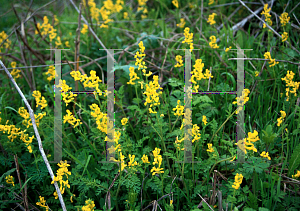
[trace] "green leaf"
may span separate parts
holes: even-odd
[[[271,125],[268,125],[266,129],[267,130],[262,130],[263,134],[262,139],[265,143],[269,145],[269,144],[273,143],[275,139],[277,136],[276,132],[275,134],[274,132],[273,134],[272,127]]]
[[[299,143],[295,149],[294,149],[290,159],[289,162],[289,168],[288,175],[292,175],[295,169],[299,166],[300,162],[300,145]]]

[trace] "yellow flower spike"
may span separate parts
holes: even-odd
[[[288,13],[284,12],[285,13],[282,13],[280,17],[279,16],[280,19],[280,23],[281,21],[282,26],[284,26],[289,22],[290,18],[289,16],[288,18]]]
[[[216,13],[212,13],[211,16],[210,14],[207,22],[211,25],[213,25],[217,22],[214,20],[214,16],[218,15]]]
[[[259,73],[258,71],[255,71],[255,77],[258,77]]]
[[[184,28],[184,27],[186,23],[184,18],[181,18],[180,21],[180,23],[178,24],[175,25],[180,28]]]
[[[233,47],[229,46],[231,47],[225,49],[225,52],[227,52]]]
[[[13,176],[9,175],[10,176],[6,176],[6,179],[5,177],[6,180],[7,185],[8,184],[12,184],[14,186]]]
[[[177,55],[175,59],[176,59],[177,63],[174,67],[179,67],[183,66],[183,62],[182,57],[183,56]]]
[[[214,48],[219,48],[219,47],[216,43],[216,37],[212,35],[211,37],[210,35],[210,38],[211,42],[210,40],[209,45],[210,47],[216,49]]]
[[[81,32],[82,34],[86,34],[88,31],[88,25],[84,24],[82,29]]]
[[[282,35],[282,42],[285,42],[288,38],[288,33],[286,32],[285,31]]]

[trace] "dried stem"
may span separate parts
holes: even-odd
[[[54,180],[54,175],[48,160],[43,148],[41,140],[36,124],[33,110],[32,109],[24,95],[15,81],[9,72],[6,68],[2,61],[0,59],[0,64],[4,69],[9,78],[17,90],[19,94],[22,98],[28,110],[32,121],[32,125],[38,142],[40,152],[43,158],[47,168],[52,180]],[[58,185],[56,181],[54,181],[54,185],[58,195],[59,200],[61,204],[63,211],[65,211],[67,210],[64,202]]]

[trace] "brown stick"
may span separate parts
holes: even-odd
[[[17,155],[14,155],[14,157],[16,168],[17,173],[20,187],[20,189],[22,189],[22,184],[20,174],[18,160]],[[25,191],[21,190],[22,194],[23,201],[25,206],[25,210],[28,211],[29,209],[28,210],[28,205],[27,198],[25,198],[24,192]]]

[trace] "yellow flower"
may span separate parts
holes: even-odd
[[[130,67],[129,69],[130,73],[129,76],[130,74],[130,81],[126,83],[128,84],[130,84],[134,85],[136,83],[132,81],[135,81],[133,80],[140,79],[134,71],[134,67]]]
[[[296,91],[299,88],[300,82],[294,82],[293,79],[295,74],[291,71],[287,71],[287,75],[283,78],[280,79],[283,80],[286,82],[286,95],[287,97],[286,101],[289,101],[289,92],[294,93],[294,96],[297,96]],[[294,89],[291,92],[289,88],[289,87]]]
[[[160,117],[164,117],[164,114],[161,114]]]
[[[67,42],[66,40],[65,45],[66,47],[70,48],[71,47],[68,40]]]
[[[281,113],[281,117],[277,119],[277,123],[278,121],[277,126],[280,126],[283,121],[283,120],[286,116],[286,115],[285,111],[280,111]]]
[[[88,25],[84,24],[82,29],[81,32],[82,34],[86,34],[88,31]]]
[[[259,74],[259,72],[257,71],[255,71],[255,76],[256,78]]]
[[[177,55],[175,59],[176,59],[177,63],[174,67],[179,67],[183,66],[183,62],[182,57],[183,56]]]
[[[123,17],[124,19],[128,19],[128,12],[124,12],[123,15]]]
[[[64,119],[63,123],[66,123],[67,122],[73,126],[74,126],[74,128],[80,124],[78,123],[82,124],[83,123],[79,121],[81,120],[75,118],[69,110],[67,110],[67,113],[69,113],[62,118]],[[76,121],[77,123],[74,125],[74,124]]]
[[[240,184],[241,184],[243,179],[243,175],[242,174],[238,174],[238,172],[235,177],[235,181],[233,185],[232,186],[233,188],[237,190],[240,186]]]
[[[122,125],[126,125],[128,121],[128,118],[123,118],[121,121]]]
[[[282,42],[285,42],[288,38],[288,33],[286,32],[285,31],[282,35]]]
[[[203,115],[202,122],[203,120],[204,125],[208,124],[207,123],[207,119],[206,116]]]
[[[177,111],[173,114],[176,116],[182,116],[183,114],[184,106],[180,106],[180,99],[179,101],[178,99],[176,108],[173,108],[173,111]]]
[[[291,176],[294,178],[296,178],[300,177],[300,171],[298,170],[297,169],[297,174]]]
[[[210,14],[207,22],[211,24],[209,25],[212,25],[216,23],[215,19],[214,21],[214,16],[218,15],[216,13],[212,13],[211,16]]]
[[[50,74],[50,76],[46,79],[49,81],[50,81],[54,79],[55,79],[55,75],[56,71],[55,73],[55,68],[52,64],[50,67],[49,65],[48,71],[44,74]]]
[[[142,158],[141,158],[144,164],[145,163],[150,163],[148,160],[148,156],[144,154]]]
[[[209,0],[208,6],[209,5],[210,5],[214,3],[214,0]]]
[[[193,33],[189,33],[189,29],[190,31],[189,27],[186,27],[184,31],[185,40],[182,41],[182,43],[186,43],[190,45],[190,52],[194,49],[193,44],[193,39],[192,41],[193,37]]]
[[[272,16],[268,13],[270,13],[271,8],[268,9],[268,4],[265,4],[264,6],[264,10],[261,14],[265,16],[265,22],[267,22],[270,27],[272,24],[272,22],[270,18]],[[266,24],[264,22],[263,27],[264,28],[266,28]]]
[[[178,4],[178,0],[173,0],[172,2],[175,7],[178,8],[179,7]]]
[[[6,176],[6,179],[5,177],[6,180],[7,185],[8,184],[12,184],[14,186],[13,176],[9,175],[10,176]]]
[[[230,162],[234,161],[236,158],[236,157],[235,155],[231,161],[230,159]]]
[[[170,205],[174,204],[173,203],[173,200],[170,200]]]
[[[208,144],[208,149],[205,151],[210,152],[214,152],[214,149],[212,148],[212,144],[208,143],[207,146]]]
[[[44,198],[44,197],[39,196],[39,198],[40,202],[37,202],[36,205],[38,205],[47,209],[45,210],[47,211],[49,210],[49,207],[45,205],[46,201]]]
[[[242,92],[242,96],[240,97],[236,97],[236,100],[238,101],[234,101],[233,104],[237,104],[238,106],[238,110],[237,108],[236,114],[240,113],[238,112],[241,111],[245,104],[249,99],[249,97],[247,97],[250,92],[250,90],[248,89],[244,89]]]
[[[211,40],[209,43],[210,47],[213,48],[219,48],[219,47],[216,43],[216,37],[214,36],[210,36],[210,40]]]
[[[233,47],[229,46],[231,47],[225,49],[225,52],[227,52]]]
[[[184,27],[186,23],[183,17],[182,19],[181,17],[180,22],[181,23],[175,25],[180,28],[184,28]]]
[[[290,18],[289,16],[288,18],[288,13],[284,12],[285,13],[282,13],[280,17],[279,16],[280,19],[280,23],[281,21],[282,26],[284,26],[289,22]]]
[[[264,151],[259,155],[266,158],[268,158],[268,160],[272,160],[271,159],[269,156],[269,152],[265,153],[267,152]]]
[[[82,211],[94,211],[95,205],[94,201],[93,201],[89,199],[90,200],[86,200],[85,203],[86,205],[82,207]]]

